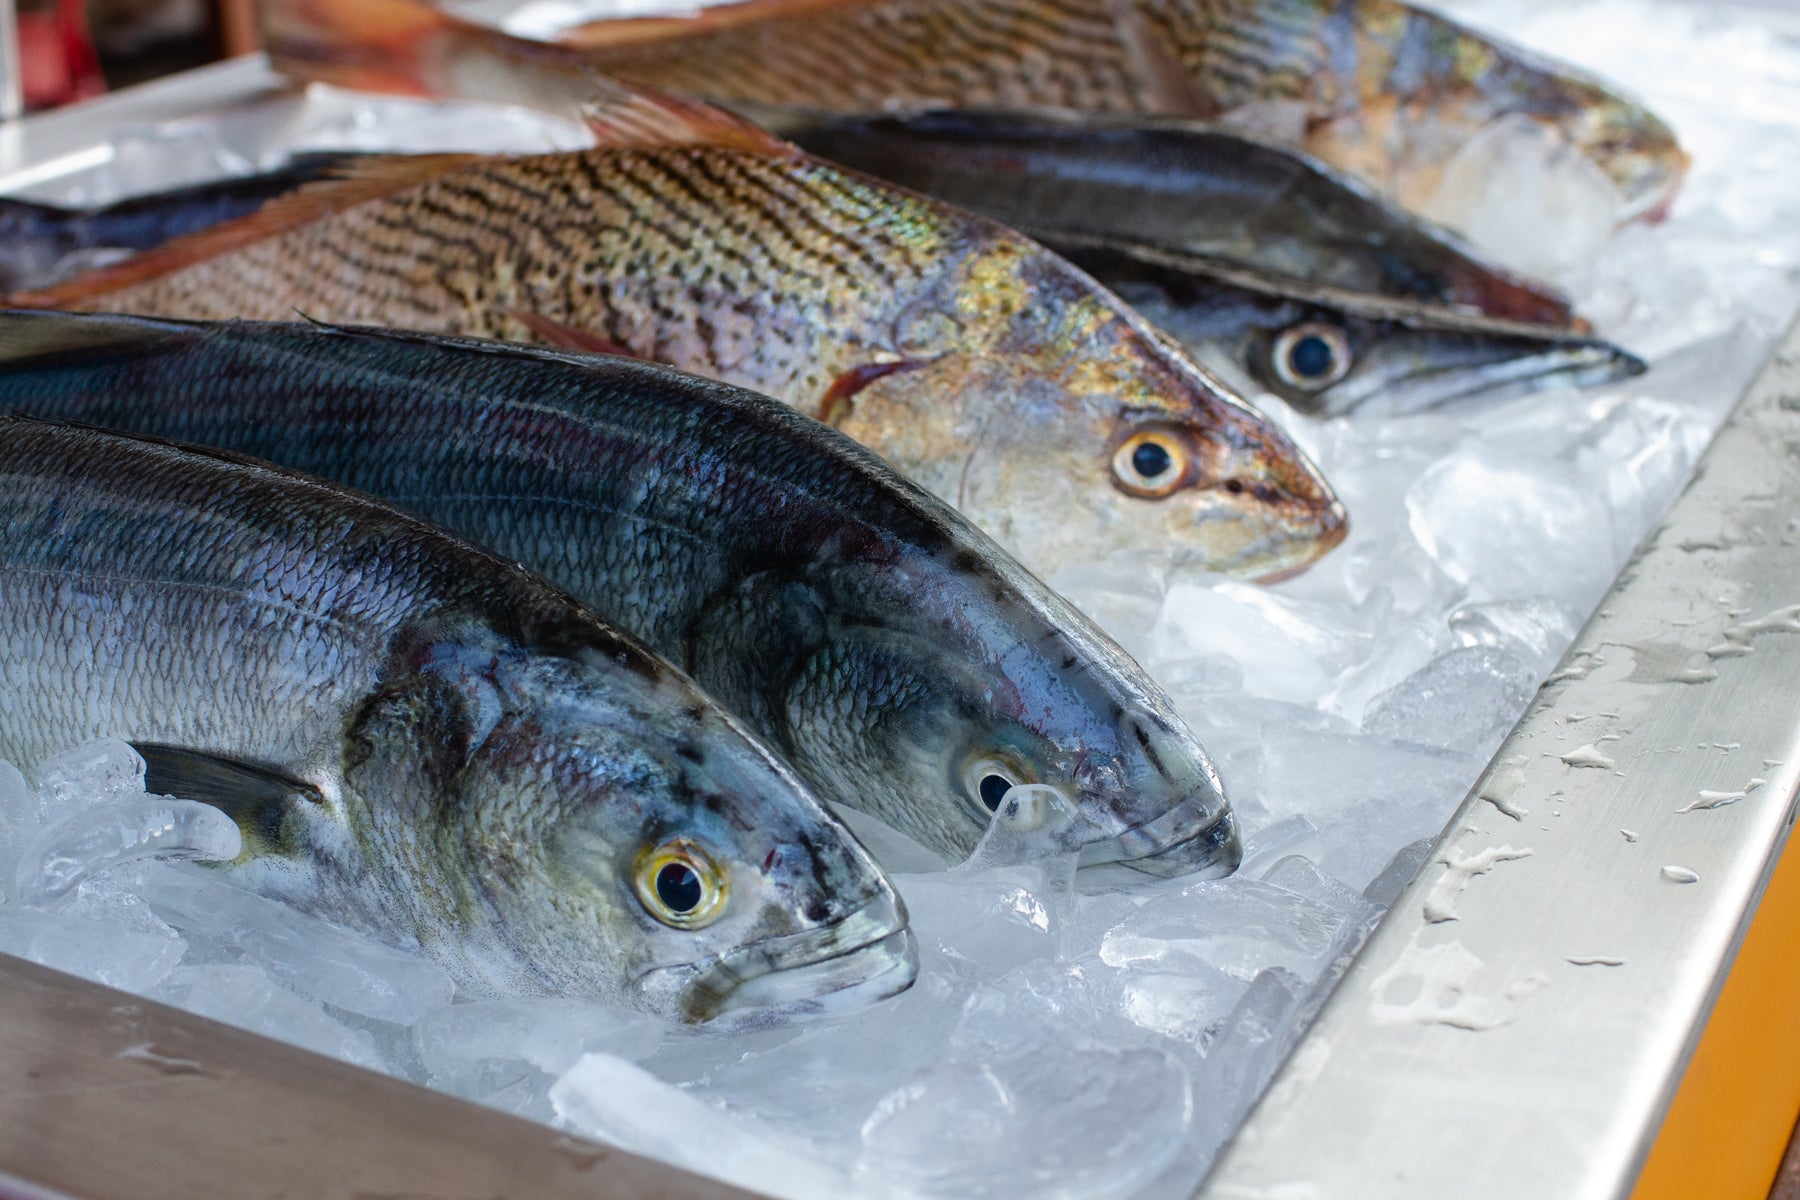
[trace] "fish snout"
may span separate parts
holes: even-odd
[[[1083,846],[1079,861],[1082,868],[1112,864],[1163,877],[1196,874],[1203,878],[1219,878],[1233,873],[1241,861],[1242,849],[1236,823],[1215,768],[1196,739],[1177,718],[1159,719],[1151,713],[1127,711],[1120,721],[1120,741],[1138,760],[1135,779],[1125,785],[1135,791],[1134,806],[1142,819],[1107,838]],[[1156,812],[1145,801],[1158,795],[1176,798]]]
[[[884,888],[872,901],[849,915],[825,925],[750,942],[713,959],[655,968],[644,973],[632,985],[639,1006],[721,1029],[732,1030],[772,1027],[801,1017],[859,1007],[902,992],[914,982],[919,968],[917,942],[908,926],[904,904],[891,888]]]

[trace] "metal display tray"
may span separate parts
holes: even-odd
[[[1749,391],[1665,520],[1630,564],[1447,827],[1437,851],[1370,941],[1201,1190],[1205,1197],[1317,1200],[1334,1197],[1598,1197],[1628,1194],[1788,833],[1800,777],[1800,443],[1800,329],[1793,330]],[[0,955],[0,1196],[149,1200],[157,1196],[736,1196],[736,1189]],[[257,57],[206,68],[70,110],[0,126],[0,193],[91,172],[102,180],[115,127],[181,120],[252,121],[264,135],[300,111],[305,94],[268,104],[279,79]]]

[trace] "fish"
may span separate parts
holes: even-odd
[[[1304,154],[1213,125],[1171,117],[1069,113],[932,110],[903,114],[840,115],[802,110],[754,109],[756,121],[809,152],[995,219],[1055,249],[1060,239],[1099,240],[1210,258],[1326,287],[1462,308],[1500,319],[1567,327],[1573,316],[1567,295],[1488,260],[1449,230],[1399,209],[1362,182]]]
[[[854,437],[952,504],[1040,576],[1126,548],[1166,547],[1214,571],[1271,579],[1301,570],[1344,538],[1347,518],[1330,486],[1288,436],[1092,279],[1028,239],[992,222],[809,156],[738,117],[699,103],[597,85],[596,149],[505,158],[464,155],[379,156],[357,163],[343,179],[309,185],[246,216],[60,285],[13,296],[12,304],[192,318],[290,319],[296,312],[332,324],[371,323],[632,354],[772,395]]]
[[[1369,415],[1402,415],[1478,397],[1486,401],[1552,387],[1592,387],[1643,374],[1648,368],[1643,359],[1600,338],[1536,324],[1495,320],[1436,305],[1362,294],[1275,276],[1216,260],[1071,238],[1052,243],[1059,252],[1093,274],[1245,396],[1271,393],[1307,416],[1330,419],[1360,408]]]
[[[630,84],[726,104],[751,103],[861,112],[906,107],[1008,108],[1053,107],[1086,112],[1135,112],[1234,122],[1263,136],[1288,141],[1340,170],[1359,176],[1410,210],[1423,211],[1458,152],[1508,117],[1528,120],[1597,165],[1620,195],[1620,219],[1660,216],[1674,197],[1690,161],[1670,127],[1641,105],[1577,70],[1398,0],[755,0],[678,16],[603,20],[566,31],[554,43],[514,36],[442,13],[421,0],[262,0],[263,28],[272,64],[290,75],[369,90],[567,106],[598,73]]]
[[[1142,875],[1229,875],[1241,858],[1240,836],[1213,763],[1163,690],[1098,626],[1024,570],[964,518],[844,435],[758,394],[633,360],[402,332],[289,323],[190,323],[132,317],[0,312],[0,407],[222,447],[330,478],[391,500],[545,576],[685,670],[829,800],[871,814],[954,862],[970,858],[1017,785],[1056,792],[1055,807],[1035,828],[1030,814],[1007,813],[1008,851],[1033,858],[1073,852],[1091,867],[1118,863]]]
[[[327,177],[338,164],[356,156],[355,152],[324,151],[296,154],[272,169],[129,198],[96,208],[71,208],[0,197],[0,292],[47,286],[126,257],[130,254],[256,211],[266,201],[316,179]]]
[[[233,882],[436,959],[471,995],[580,995],[718,1029],[760,1026],[869,1002],[902,991],[917,974],[917,951],[899,895],[861,845],[786,766],[678,670],[541,579],[414,516],[349,489],[227,453],[12,415],[0,417],[0,755],[25,764],[98,736],[124,738],[145,757],[147,789],[220,806],[243,831],[244,854],[218,869]]]

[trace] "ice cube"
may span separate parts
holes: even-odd
[[[983,974],[998,973],[1057,952],[1063,923],[1072,911],[1075,856],[1068,855],[1042,862],[896,878],[922,951]]]
[[[1620,194],[1603,170],[1556,129],[1522,114],[1509,114],[1493,121],[1464,142],[1444,167],[1437,185],[1418,207],[1420,214],[1460,230],[1472,243],[1527,274],[1550,277],[1592,257],[1616,224],[1624,206]]]
[[[1507,649],[1518,655],[1539,679],[1547,675],[1559,660],[1581,626],[1581,618],[1568,604],[1546,597],[1534,597],[1521,600],[1463,604],[1452,610],[1448,617],[1449,630],[1459,645],[1470,647],[1481,646]]]
[[[634,1064],[608,1054],[586,1053],[551,1086],[549,1096],[559,1120],[573,1131],[749,1188],[784,1197],[843,1196],[851,1192],[846,1176],[810,1157],[808,1144],[745,1118],[735,1117],[689,1095]]]
[[[407,1024],[449,1004],[455,987],[439,965],[216,879],[169,868],[149,871],[142,891],[156,911],[188,935],[228,945],[295,992],[376,1020]]]
[[[1278,967],[1259,972],[1210,1041],[1203,1069],[1195,1084],[1208,1098],[1201,1115],[1202,1145],[1217,1147],[1237,1124],[1303,1032],[1296,1022],[1308,990],[1304,981],[1293,973]]]
[[[16,904],[0,907],[0,951],[116,988],[142,995],[165,979],[181,960],[186,943],[171,933],[161,935],[120,928],[87,919],[40,911]]]
[[[1361,921],[1369,915],[1372,907],[1362,894],[1324,873],[1311,860],[1300,854],[1293,854],[1281,859],[1260,876],[1262,881],[1298,895],[1339,913],[1347,921]]]
[[[1053,1053],[973,1060],[955,1057],[936,1064],[884,1098],[861,1130],[863,1150],[854,1178],[860,1189],[883,1185],[931,1195],[984,1196],[1050,1194],[1069,1196],[1126,1195],[1161,1172],[1185,1146],[1195,1106],[1187,1071],[1173,1053],[1149,1047],[1118,1049],[1080,1047]]]
[[[14,899],[13,886],[19,857],[37,829],[37,799],[19,771],[10,762],[0,761],[0,904]]]
[[[1375,699],[1364,721],[1365,732],[1381,738],[1489,755],[1529,703],[1539,681],[1537,671],[1506,649],[1471,645],[1440,656],[1401,683]]]
[[[287,991],[257,967],[230,965],[181,966],[152,995],[156,998],[218,1021],[290,1043],[347,1062],[377,1070],[386,1070],[385,1062],[369,1032],[349,1028],[329,1016],[321,1006]]]
[[[144,793],[145,762],[135,749],[119,739],[105,738],[92,741],[50,757],[38,765],[35,775],[38,782],[39,818],[47,824],[104,799],[137,797]]]
[[[1193,883],[1180,892],[1159,896],[1105,935],[1099,956],[1108,965],[1163,973],[1199,966],[1217,970],[1246,981],[1266,967],[1280,965],[1308,977],[1331,955],[1348,915],[1272,884],[1246,879]]]
[[[24,903],[40,904],[66,893],[86,878],[126,863],[148,859],[231,860],[241,852],[241,834],[236,824],[220,810],[209,805],[174,798],[112,795],[90,803],[41,829],[20,857],[16,872],[16,892]]]
[[[1433,837],[1419,839],[1400,848],[1387,865],[1364,889],[1363,896],[1373,905],[1383,908],[1391,907],[1424,864],[1435,841]]]
[[[1544,596],[1566,598],[1586,612],[1612,580],[1616,567],[1610,523],[1603,499],[1591,489],[1564,481],[1555,461],[1524,461],[1499,454],[1491,447],[1474,447],[1441,460],[1415,482],[1407,497],[1411,528],[1420,543],[1450,577],[1470,588],[1474,600],[1532,599]]]

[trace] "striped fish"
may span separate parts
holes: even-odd
[[[519,38],[451,17],[421,0],[264,0],[264,28],[273,64],[297,76],[366,89],[564,106],[582,99],[596,71],[635,85],[713,100],[858,111],[898,107],[1058,107],[1090,111],[1151,112],[1213,120],[1229,115],[1369,181],[1410,209],[1426,202],[1455,152],[1498,118],[1517,114],[1554,130],[1602,168],[1622,195],[1622,215],[1660,214],[1678,187],[1688,161],[1670,128],[1641,106],[1572,69],[1395,0],[750,0],[689,16],[602,21],[575,29],[556,45]]]
[[[1006,228],[810,157],[737,118],[701,104],[616,92],[595,126],[600,149],[507,159],[444,155],[368,159],[342,181],[312,185],[247,216],[21,300],[26,304],[178,317],[287,319],[297,311],[327,322],[378,324],[626,352],[771,394],[861,440],[960,509],[1038,573],[1119,548],[1182,546],[1212,568],[1261,578],[1301,569],[1344,537],[1344,511],[1316,469],[1282,432],[1086,275]]]

